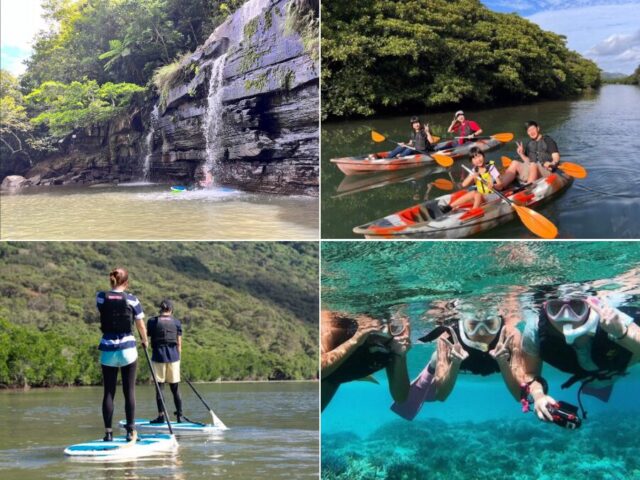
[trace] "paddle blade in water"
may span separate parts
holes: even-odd
[[[529,208],[512,204],[522,222],[529,230],[540,238],[549,239],[553,239],[557,237],[558,231],[556,226],[548,219],[539,213]]]
[[[502,163],[504,168],[508,168],[512,162],[512,161],[509,157],[505,156],[502,156],[501,159]]]
[[[378,143],[382,142],[386,140],[386,137],[379,133],[379,132],[372,130],[371,133],[371,137],[373,141]]]
[[[583,179],[587,177],[587,172],[585,168],[580,165],[574,163],[568,162],[562,162],[559,167],[563,172],[572,177],[579,179]]]
[[[431,155],[438,164],[439,165],[446,168],[447,168],[453,165],[453,159],[450,157],[445,155],[437,154],[433,154]]]
[[[455,189],[453,184],[450,180],[442,178],[440,178],[431,183],[433,184],[432,185],[441,190],[448,191]]]
[[[503,143],[506,143],[512,141],[514,137],[514,133],[500,133],[492,135],[492,137],[499,141]]]

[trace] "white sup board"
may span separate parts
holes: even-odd
[[[174,433],[178,435],[197,434],[209,434],[223,431],[224,429],[211,424],[206,424],[186,422],[174,423],[176,422],[171,422],[171,426]],[[135,419],[135,426],[137,431],[156,432],[168,433],[169,431],[167,423],[150,423],[150,420],[146,419]],[[121,428],[125,428],[126,421],[122,420],[118,423]]]
[[[77,444],[68,447],[63,451],[66,456],[77,457],[107,459],[117,459],[134,458],[153,455],[163,452],[172,451],[179,446],[174,436],[166,434],[139,434],[138,439],[135,443],[127,442],[124,436],[120,437],[114,437],[113,441],[107,442],[100,440]]]

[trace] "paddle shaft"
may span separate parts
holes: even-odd
[[[143,347],[143,349],[155,385],[156,391],[160,399],[164,416],[165,416],[165,420],[167,424],[170,434],[173,435],[173,432],[163,396],[161,391],[154,371],[151,362],[147,349]]]
[[[493,193],[497,194],[500,198],[508,203],[514,207],[514,203],[507,197],[505,195],[494,188],[492,188],[485,179],[479,176],[477,178],[486,186],[491,189]],[[462,168],[466,170],[469,174],[473,174],[472,170],[471,170],[463,164],[462,163]]]
[[[186,383],[187,383],[196,395],[201,401],[204,405],[209,411],[212,417],[214,425],[219,422],[221,428],[226,428],[226,426],[215,414],[212,409],[207,403],[204,399],[195,388],[191,382],[187,379],[185,378]]]

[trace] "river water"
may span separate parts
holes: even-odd
[[[168,185],[132,185],[115,187],[53,187],[34,190],[15,195],[3,195],[0,199],[0,239],[5,240],[206,240],[244,239],[259,240],[285,239],[310,240],[318,238],[318,198],[295,196],[291,197],[242,192],[229,189],[219,188],[172,193]]]
[[[0,475],[4,480],[57,479],[110,479],[117,478],[140,479],[201,479],[218,477],[227,479],[288,478],[317,478],[319,457],[318,406],[318,384],[314,382],[292,383],[252,383],[202,384],[195,386],[229,429],[217,435],[178,437],[179,447],[176,454],[131,461],[109,462],[82,462],[66,458],[63,454],[64,447],[73,444],[103,437],[101,408],[102,388],[96,387],[39,389],[27,392],[0,392]],[[153,386],[136,386],[137,404],[137,418],[152,418],[157,416]],[[210,421],[207,411],[187,386],[181,385],[185,413],[194,421]],[[118,386],[114,422],[125,417],[121,390]],[[172,401],[169,397],[168,410],[173,411]]]
[[[559,238],[640,238],[640,195],[637,189],[640,179],[637,160],[640,149],[640,88],[636,86],[611,85],[577,99],[543,102],[529,105],[481,110],[467,110],[467,117],[478,122],[486,134],[509,132],[516,134],[514,141],[487,155],[490,160],[498,160],[505,155],[517,159],[515,141],[525,139],[524,123],[528,120],[537,120],[544,131],[557,141],[563,159],[584,166],[589,173],[586,179],[576,181],[564,195],[542,208],[541,212],[559,227]],[[322,123],[322,238],[357,238],[351,228],[417,203],[414,198],[423,198],[431,182],[438,178],[460,180],[463,172],[457,161],[450,173],[439,167],[382,175],[345,177],[328,159],[392,149],[395,145],[388,142],[377,144],[370,139],[370,126],[397,141],[407,141],[410,129],[407,116]],[[482,234],[487,238],[531,238],[532,234],[517,220]],[[425,116],[424,112],[414,112],[430,123],[434,134],[446,137],[446,129],[451,121],[452,113],[442,113]],[[427,195],[431,198],[446,193],[431,187]]]

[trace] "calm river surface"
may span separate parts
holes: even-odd
[[[486,134],[512,132],[517,140],[525,140],[524,122],[537,119],[545,132],[557,141],[563,159],[584,166],[589,173],[586,179],[576,181],[564,195],[542,208],[540,212],[558,226],[560,238],[640,238],[640,173],[638,160],[640,153],[640,88],[633,86],[612,85],[602,87],[600,91],[572,100],[545,102],[530,105],[484,110],[467,110],[467,117],[478,122]],[[408,116],[341,122],[325,122],[322,127],[322,238],[359,238],[351,232],[353,227],[417,203],[413,196],[424,197],[428,184],[438,178],[451,178],[444,169],[431,167],[407,173],[345,177],[328,159],[391,149],[393,143],[374,144],[369,136],[371,127],[398,141],[408,141],[409,129]],[[529,238],[533,235],[517,220],[484,233],[485,238]],[[435,134],[444,137],[453,113],[426,115],[416,111],[430,123]],[[505,155],[517,159],[515,140],[488,154],[488,159],[498,160]],[[460,161],[449,172],[457,182],[461,177]],[[431,188],[429,198],[445,194],[436,188]]]
[[[313,240],[318,238],[318,199],[310,197],[289,197],[236,191],[218,188],[172,193],[166,184],[111,187],[57,187],[38,189],[15,195],[3,195],[0,199],[0,239],[5,240],[164,240],[205,240],[244,239],[263,240],[304,239]]]
[[[186,480],[218,477],[228,479],[277,479],[318,478],[319,467],[318,382],[270,383],[202,384],[195,386],[230,429],[214,436],[199,436],[178,437],[179,448],[175,454],[130,461],[110,462],[81,462],[68,459],[63,454],[64,448],[71,444],[97,439],[103,436],[101,409],[102,388],[98,387],[40,389],[27,392],[0,392],[0,476],[3,480],[60,479],[173,479]],[[150,418],[156,415],[153,386],[137,386],[137,418]],[[211,421],[202,404],[185,385],[181,385],[185,412],[193,421]],[[120,385],[116,397],[115,423],[125,416]],[[174,407],[170,398],[168,408],[172,411]]]

